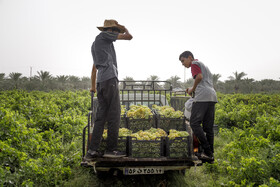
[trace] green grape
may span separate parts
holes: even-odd
[[[119,137],[123,137],[130,136],[132,133],[132,131],[126,128],[120,128],[119,131]]]
[[[172,129],[170,129],[169,132],[168,138],[170,139],[174,139],[178,137],[184,137],[189,136],[188,132],[186,131],[179,131]]]
[[[149,119],[150,116],[153,115],[153,114],[150,108],[144,105],[131,105],[129,110],[127,112],[127,117],[130,117],[136,119]]]
[[[119,131],[119,137],[123,137],[130,136],[132,133],[132,131],[126,128],[120,128]],[[104,138],[102,139],[107,139],[108,135],[108,129],[104,129],[102,137]]]
[[[125,105],[121,105],[121,116],[123,116],[126,112],[126,106]]]
[[[131,134],[132,137],[136,137],[138,141],[139,140],[157,140],[155,139],[159,137],[163,137],[167,136],[167,133],[163,130],[159,128],[155,129],[157,128],[151,128],[148,130],[143,131],[141,130],[135,133]]]
[[[104,138],[102,139],[107,139],[107,131],[109,130],[105,129],[104,129],[102,137]]]
[[[167,118],[181,118],[183,116],[183,112],[179,110],[178,111],[174,111],[176,110],[172,107],[170,106],[160,106],[154,105],[151,107],[155,110],[161,115]]]

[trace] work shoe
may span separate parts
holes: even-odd
[[[105,155],[104,153],[103,157],[110,158],[117,158],[124,157],[127,155],[125,153],[118,151],[105,151]]]
[[[97,151],[88,150],[84,158],[85,161],[91,161],[95,159],[95,158],[102,157],[102,154]]]
[[[202,152],[199,158],[201,160],[214,161],[214,158],[213,154],[207,155],[203,152],[203,154]]]

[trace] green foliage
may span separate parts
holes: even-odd
[[[255,94],[243,95],[239,94],[231,95],[221,95],[220,93],[216,113],[216,123],[224,127],[229,127],[232,129],[220,129],[219,136],[222,139],[228,142],[221,147],[222,148],[217,150],[216,157],[220,158],[211,168],[216,167],[216,170],[211,170],[222,176],[229,176],[230,180],[226,183],[230,186],[254,186],[268,184],[279,184],[280,168],[279,170],[280,161],[279,156],[280,152],[279,145],[280,135],[279,131],[280,127],[280,110],[279,106],[280,102],[280,95],[267,95]]]
[[[81,157],[80,146],[82,129],[86,124],[87,121],[86,114],[89,108],[89,98],[87,92],[53,92],[47,93],[43,92],[8,91],[0,93],[0,163],[4,163],[0,165],[0,186],[49,186],[62,185],[66,179],[70,177],[72,173],[71,168],[77,166]]]
[[[88,91],[69,92],[53,91],[48,93],[37,91],[28,92],[12,90],[14,91],[0,91],[0,186],[78,186],[82,184],[86,186],[98,185],[98,181],[89,170],[79,166],[81,155],[81,132],[87,121],[86,115],[90,108],[90,95]],[[269,186],[279,186],[280,170],[280,94],[274,94],[270,95],[256,94],[245,95],[239,94],[230,95],[218,94],[219,101],[216,105],[216,118],[215,122],[221,128],[215,139],[215,164],[205,164],[201,167],[188,169],[184,179],[180,174],[180,182],[177,181],[176,186]],[[159,175],[160,180],[152,177],[136,176],[135,179],[142,179],[143,186],[158,184],[164,180],[167,184],[175,184],[171,179],[177,176],[172,174],[167,178]],[[134,185],[140,180],[123,179],[116,179],[115,185],[121,186]],[[132,134],[127,129],[123,129],[120,134]]]

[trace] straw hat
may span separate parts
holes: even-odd
[[[97,27],[100,31],[104,31],[104,28],[111,28],[115,27],[113,28],[118,28],[122,34],[123,33],[125,32],[125,27],[122,25],[118,24],[118,23],[117,21],[112,19],[113,20],[105,20],[104,22],[104,26]]]

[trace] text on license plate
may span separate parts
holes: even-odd
[[[164,173],[164,169],[160,167],[151,167],[149,168],[124,168],[123,173],[124,171],[124,175],[134,175],[149,174],[162,174]]]

